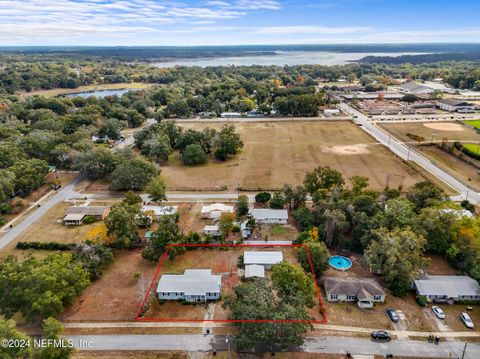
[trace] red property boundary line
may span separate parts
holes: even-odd
[[[153,279],[144,298],[135,318],[135,321],[150,322],[212,322],[235,323],[298,323],[321,324],[326,324],[327,320],[323,301],[318,283],[314,271],[312,262],[309,251],[307,246],[303,244],[220,244],[169,244],[160,261]],[[302,320],[298,319],[272,320],[264,319],[266,320],[243,319],[239,320],[217,319],[210,319],[206,320],[202,319],[190,319],[156,318],[141,317],[141,315],[155,283],[161,270],[163,264],[171,247],[255,247],[303,247],[305,248],[314,281],[321,312],[323,319],[321,320]]]

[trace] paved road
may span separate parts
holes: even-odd
[[[83,175],[79,175],[74,180],[51,196],[38,208],[34,209],[23,217],[18,224],[11,229],[1,235],[0,240],[0,250],[13,240],[33,223],[39,219],[50,209],[57,204],[66,200],[80,196],[74,189],[77,184],[83,179]],[[56,240],[54,237],[52,240]]]
[[[345,337],[308,337],[300,350],[313,353],[345,354],[347,350],[353,354],[376,355],[384,355],[391,352],[394,356],[408,356],[426,358],[456,358],[462,355],[463,342],[442,342],[438,345],[430,344],[425,341],[415,341],[411,340],[393,341],[389,343],[377,343],[365,338]],[[81,350],[131,350],[146,351],[161,350],[170,351],[179,350],[192,352],[203,351],[224,351],[228,350],[225,336],[199,335],[83,335],[65,337],[74,341],[76,347]],[[468,344],[465,359],[471,359],[480,358],[480,344]],[[231,338],[231,349],[235,351],[234,338]]]
[[[114,145],[113,149],[118,150],[124,149],[124,148],[133,146],[135,141],[134,137],[134,133],[146,127],[148,127],[158,122],[154,119],[147,119],[142,125],[135,130],[135,132],[126,137],[124,141],[119,142]]]
[[[412,161],[416,163],[426,170],[431,173],[451,187],[459,193],[461,199],[467,199],[473,203],[480,203],[480,194],[469,188],[455,178],[438,167],[431,161],[418,153],[408,146],[399,141],[390,135],[384,132],[369,121],[367,117],[360,112],[345,103],[342,103],[338,106],[345,112],[354,116],[354,122],[378,141],[378,142],[387,147],[394,153],[403,159],[408,161]]]

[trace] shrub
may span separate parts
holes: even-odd
[[[7,203],[4,203],[0,204],[0,214],[8,214],[12,212],[12,206],[11,206]]]
[[[258,203],[265,203],[269,202],[271,198],[271,194],[267,192],[259,192],[255,197],[255,201]]]
[[[86,216],[85,216],[83,220],[83,224],[90,224],[96,222],[97,220],[94,216],[88,215]]]
[[[416,298],[417,303],[422,306],[424,307],[427,306],[428,302],[427,297],[422,295],[417,295]]]
[[[234,225],[232,228],[232,233],[236,233],[240,232],[240,228],[241,229],[239,225]]]

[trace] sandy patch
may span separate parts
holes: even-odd
[[[365,144],[357,144],[355,145],[342,145],[326,146],[322,146],[321,149],[322,152],[340,155],[352,155],[365,154],[369,154],[370,152],[367,147],[369,146]]]
[[[461,131],[465,131],[465,130],[461,125],[453,123],[425,123],[424,126],[428,128],[440,131],[455,131],[459,132]]]

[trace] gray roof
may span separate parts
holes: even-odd
[[[186,295],[204,295],[208,292],[213,292],[215,293],[220,292],[221,286],[221,275],[212,275],[210,269],[186,269],[184,274],[162,275],[157,287],[157,292],[174,292],[183,293]]]
[[[356,295],[359,300],[367,299],[377,295],[385,295],[385,292],[377,281],[372,278],[355,278],[351,277],[347,278],[337,277],[325,277],[323,280],[323,284],[327,295],[331,294],[342,295]]]
[[[477,281],[467,276],[430,275],[428,275],[420,279],[414,281],[415,286],[420,295],[431,296],[446,296],[450,298],[456,298],[462,296],[480,296],[480,287]]]
[[[288,221],[288,211],[284,209],[253,209],[252,214],[255,219],[287,219]]]
[[[249,278],[254,277],[264,278],[265,276],[265,271],[264,266],[255,264],[250,264],[252,265],[246,265],[245,268],[245,278]]]
[[[462,100],[452,99],[454,98],[449,98],[447,99],[439,100],[439,104],[440,103],[451,106],[469,106],[470,104]]]
[[[244,265],[255,264],[268,264],[266,265],[281,263],[283,260],[283,253],[276,251],[249,251],[244,253]]]
[[[413,93],[425,91],[432,91],[433,93],[433,89],[427,86],[415,83],[416,82],[408,82],[406,83],[401,85],[398,87]]]
[[[74,206],[67,208],[66,213],[67,214],[78,214],[94,216],[100,216],[104,214],[107,209],[110,207],[106,206]]]

